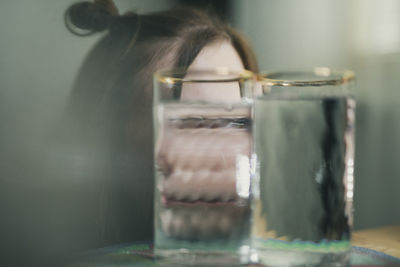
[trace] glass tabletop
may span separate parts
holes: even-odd
[[[135,243],[122,244],[91,250],[70,261],[67,265],[69,267],[92,266],[143,266],[194,266],[187,263],[178,264],[175,262],[169,262],[168,259],[159,259],[154,257],[151,243],[143,242]],[[351,266],[400,266],[400,259],[377,251],[361,247],[353,246],[351,252]],[[252,264],[246,266],[264,266],[262,265]]]

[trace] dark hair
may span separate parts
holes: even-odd
[[[159,68],[168,67],[180,67],[187,68],[206,45],[218,40],[228,40],[237,51],[243,62],[245,68],[255,72],[258,70],[254,54],[246,40],[234,29],[207,12],[189,8],[176,8],[171,10],[140,15],[132,12],[120,15],[112,0],[96,0],[92,2],[82,2],[74,4],[68,8],[65,14],[65,21],[68,29],[76,35],[89,35],[106,31],[106,33],[90,52],[81,67],[72,92],[68,112],[75,119],[72,127],[77,130],[81,144],[98,148],[101,143],[102,152],[110,156],[105,161],[108,175],[113,177],[112,183],[105,183],[107,188],[114,187],[114,193],[118,195],[114,203],[118,210],[112,210],[114,218],[118,219],[118,213],[125,218],[117,223],[120,234],[110,233],[105,235],[103,243],[120,242],[135,239],[149,239],[151,235],[152,215],[153,167],[152,142],[152,107],[151,103],[152,93],[152,73]],[[139,200],[142,209],[139,214],[130,208],[129,204],[121,208],[121,202],[132,203]],[[132,226],[133,222],[141,222],[139,227],[146,229],[140,232]],[[140,159],[132,157],[132,151],[140,151],[141,155]],[[130,187],[142,187],[134,194],[130,191]]]

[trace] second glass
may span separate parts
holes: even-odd
[[[247,262],[250,251],[250,222],[251,218],[250,199],[252,140],[251,128],[252,114],[253,73],[247,71],[238,72],[225,69],[188,71],[180,69],[157,72],[154,76],[155,166],[156,173],[155,194],[155,255],[165,256],[169,259],[182,260],[186,263],[208,263],[212,265],[236,262]]]
[[[354,134],[355,102],[351,94],[353,85],[354,75],[351,71],[334,71],[328,68],[317,68],[309,71],[285,71],[265,74],[261,79],[263,94],[255,100],[255,147],[259,165],[258,179],[254,181],[254,195],[253,247],[257,253],[261,263],[271,266],[349,266],[350,238],[352,219],[354,158]]]

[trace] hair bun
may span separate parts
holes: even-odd
[[[73,33],[80,36],[84,35],[88,35],[108,29],[115,19],[119,17],[118,10],[112,0],[96,0],[93,2],[79,2],[72,5],[66,10],[65,15],[65,23],[67,28]]]

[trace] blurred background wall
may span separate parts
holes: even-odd
[[[117,5],[122,12],[133,9],[142,12],[161,10],[178,5],[212,6],[223,17],[247,36],[255,47],[261,70],[322,66],[354,69],[357,75],[357,118],[355,216],[355,229],[359,229],[400,223],[400,140],[400,2],[396,0],[341,0],[331,1],[309,0],[267,1],[263,0],[199,1],[178,1],[156,0],[137,1],[117,0]],[[28,0],[20,1],[5,0],[0,2],[0,175],[0,225],[3,237],[0,244],[10,251],[21,251],[27,255],[55,251],[75,246],[73,240],[68,240],[68,233],[60,234],[59,230],[65,227],[57,216],[48,211],[57,209],[57,203],[52,203],[51,189],[57,187],[57,176],[34,176],[35,170],[40,168],[41,160],[46,152],[46,134],[54,121],[62,115],[74,78],[85,55],[99,37],[78,38],[66,31],[63,21],[63,12],[73,1]],[[45,236],[49,234],[59,233],[53,237]],[[46,217],[44,226],[41,217]]]
[[[84,38],[80,38],[69,33],[65,28],[63,15],[68,6],[77,1],[70,0],[62,1],[39,0],[35,1],[18,1],[6,0],[0,2],[0,175],[0,266],[61,266],[54,262],[67,258],[73,253],[102,245],[89,238],[95,221],[92,200],[82,198],[84,192],[90,188],[93,181],[80,180],[79,177],[86,177],[75,172],[82,171],[83,162],[78,156],[75,162],[70,162],[71,151],[60,149],[48,139],[64,112],[75,77],[86,54],[102,34]],[[122,13],[132,9],[142,12],[167,9],[173,3],[168,1],[145,0],[147,1],[116,1],[119,9]],[[143,203],[127,203],[134,210],[138,210]],[[140,235],[137,239],[150,239]],[[143,229],[137,229],[139,234]]]
[[[232,17],[232,24],[242,30],[252,42],[259,60],[261,70],[296,68],[309,68],[317,66],[326,66],[340,69],[347,68],[355,71],[357,76],[357,86],[355,94],[357,98],[355,192],[354,199],[355,216],[354,228],[359,229],[400,223],[400,163],[400,2],[395,0],[352,0],[324,1],[314,0],[294,1],[272,1],[255,0],[251,1],[234,1]]]

